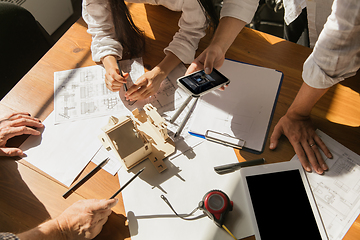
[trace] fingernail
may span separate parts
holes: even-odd
[[[274,143],[270,143],[270,149],[273,149],[275,145]]]
[[[305,169],[307,172],[311,172],[311,168],[307,166],[306,168],[305,166]]]
[[[210,68],[206,67],[204,70],[206,74],[210,74],[211,72]]]
[[[322,166],[323,171],[324,170],[328,170],[328,166],[324,163]]]

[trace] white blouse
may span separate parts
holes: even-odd
[[[284,0],[285,12],[285,22],[289,23],[295,19],[301,12],[302,8],[307,7],[310,41],[314,47],[313,52],[304,63],[302,76],[305,83],[314,88],[328,88],[349,77],[355,75],[360,66],[360,0]]]
[[[198,44],[201,38],[205,36],[206,24],[206,19],[203,11],[197,0],[127,0],[127,2],[134,3],[146,3],[154,5],[162,5],[173,11],[181,11],[182,13],[178,23],[180,29],[174,36],[168,47],[164,49],[165,54],[169,51],[173,53],[185,64],[189,64],[193,61]],[[116,39],[110,8],[106,0],[83,0],[82,11],[83,18],[88,25],[88,31],[92,36],[92,43],[91,45],[92,57],[95,62],[100,62],[101,58],[110,55],[114,55],[121,59],[123,49],[121,45]],[[237,18],[246,22],[250,22],[256,10],[258,4],[256,0],[224,0],[223,8],[221,11],[221,17],[228,16]]]

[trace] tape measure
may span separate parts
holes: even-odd
[[[227,232],[235,239],[237,239],[225,226],[223,223],[228,212],[233,210],[233,203],[225,193],[220,190],[211,190],[204,195],[203,199],[199,203],[197,207],[190,213],[185,215],[179,215],[172,206],[168,200],[163,194],[161,197],[168,205],[175,214],[177,216],[184,220],[192,220],[197,219],[197,217],[193,218],[187,218],[194,214],[197,210],[201,210],[219,227],[224,229]]]
[[[200,201],[199,205],[199,209],[201,209],[209,218],[213,220],[218,227],[222,227],[224,221],[226,216],[229,211],[232,211],[233,207],[233,203],[225,193],[220,190],[212,190],[205,194],[202,201]]]

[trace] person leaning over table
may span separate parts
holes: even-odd
[[[172,70],[181,62],[189,64],[193,61],[200,39],[204,36],[209,21],[211,27],[216,30],[211,44],[201,55],[188,71],[194,71],[198,64],[205,62],[209,63],[209,72],[213,65],[218,68],[224,60],[225,53],[237,35],[246,23],[251,21],[259,2],[255,0],[224,0],[220,15],[216,12],[213,0],[128,0],[127,2],[147,3],[157,5],[162,5],[173,11],[183,11],[179,21],[179,31],[174,35],[173,39],[164,50],[165,56],[159,64],[139,78],[133,86],[129,88],[125,95],[127,100],[133,100],[144,99],[156,93],[161,83]],[[142,33],[135,25],[123,0],[83,0],[83,18],[88,25],[88,31],[92,36],[92,43],[91,47],[92,57],[95,62],[102,62],[106,70],[105,81],[108,89],[118,92],[126,81],[129,73],[120,74],[116,61],[120,59],[127,53],[131,57],[138,56],[144,51],[144,38]]]
[[[252,1],[235,0],[237,1],[229,1],[223,0],[223,6],[220,13],[220,18],[218,26],[210,43],[208,47],[191,63],[186,72],[185,75],[192,73],[199,70],[204,70],[208,74],[212,73],[213,68],[220,68],[224,62],[226,53],[229,48],[245,25],[251,21],[254,15],[258,5],[258,1],[250,0]]]
[[[270,140],[270,149],[274,149],[277,147],[279,138],[283,134],[288,138],[306,171],[311,171],[311,166],[320,175],[329,168],[326,164],[319,151],[321,149],[328,158],[332,158],[332,154],[323,142],[315,132],[315,128],[312,123],[310,117],[311,110],[316,103],[326,92],[330,87],[351,76],[355,75],[360,66],[360,0],[334,0],[331,13],[324,26],[314,47],[313,51],[304,64],[302,76],[304,81],[295,99],[285,114],[279,121],[275,127]]]
[[[68,208],[59,216],[53,219],[43,223],[32,229],[22,233],[17,234],[9,233],[0,233],[0,240],[37,240],[41,239],[58,240],[70,240],[93,239],[101,232],[103,226],[107,221],[108,217],[112,212],[111,208],[117,205],[118,199],[102,200],[90,199],[88,200],[81,200],[75,203]]]
[[[25,134],[34,135],[38,135],[42,134],[35,128],[43,128],[44,126],[38,118],[31,117],[29,113],[21,112],[18,113],[14,113],[10,115],[5,117],[4,119],[0,120],[0,156],[23,156],[24,154],[22,150],[18,148],[8,147],[6,145],[7,141],[11,138],[21,135]]]

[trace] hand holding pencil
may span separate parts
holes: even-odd
[[[127,79],[129,75],[129,73],[123,73],[120,67],[119,63],[116,59],[115,56],[106,56],[102,61],[104,65],[106,71],[105,76],[105,83],[107,88],[111,91],[116,92],[120,91],[123,86],[127,84]],[[126,91],[127,89],[128,88],[123,89]]]

